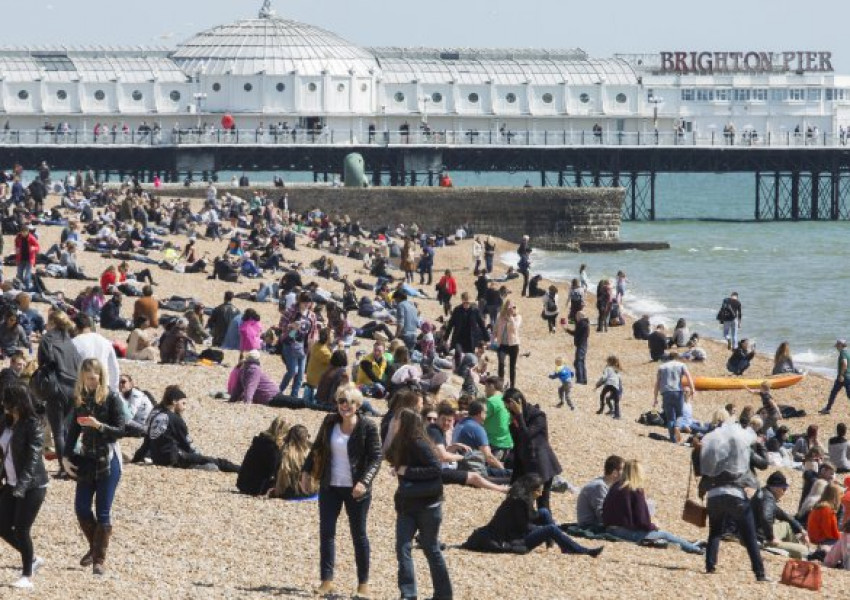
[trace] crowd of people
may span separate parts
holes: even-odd
[[[591,335],[602,344],[609,328],[626,324],[622,306],[629,280],[623,271],[597,285],[595,333],[588,314],[588,272],[583,264],[562,300],[557,285],[541,287],[541,276],[532,275],[533,248],[527,235],[517,249],[518,265],[496,276],[494,239],[423,231],[415,225],[369,231],[347,217],[334,217],[317,209],[301,214],[289,210],[287,195],[275,200],[255,192],[248,201],[210,187],[200,211],[187,202],[158,199],[135,185],[116,190],[71,185],[59,208],[46,210],[42,199],[21,195],[7,221],[15,225],[15,280],[5,282],[0,303],[0,351],[10,364],[0,375],[4,419],[0,427],[0,536],[21,555],[22,573],[15,586],[28,589],[44,561],[35,554],[31,531],[48,493],[45,457],[58,459],[57,477],[75,481],[74,511],[87,545],[79,564],[102,576],[113,532],[112,507],[125,467],[121,441],[139,437],[141,444],[129,463],[237,474],[236,486],[242,494],[289,500],[318,500],[320,595],[336,592],[335,530],[343,507],[348,518],[356,565],[356,597],[370,598],[369,510],[377,474],[385,461],[395,478],[397,585],[402,599],[419,596],[411,551],[418,543],[427,558],[435,599],[454,597],[440,534],[447,486],[464,485],[503,497],[493,516],[485,515],[462,546],[469,551],[524,554],[544,545],[568,554],[599,558],[605,546],[574,538],[616,539],[654,548],[674,544],[687,553],[705,555],[705,571],[717,571],[720,538],[736,535],[746,547],[756,580],[767,581],[761,550],[849,566],[850,495],[834,481],[836,473],[850,472],[850,448],[843,423],[825,446],[814,429],[792,441],[768,382],[757,390],[762,406],[718,411],[710,423],[695,422],[690,404],[696,392],[687,362],[707,360],[698,335],[681,318],[670,336],[646,316],[633,321],[633,339],[646,341],[651,361],[659,361],[654,392],[670,442],[689,443],[700,495],[705,498],[709,522],[707,540],[688,540],[662,529],[654,522],[644,460],[608,456],[601,476],[579,489],[571,485],[550,440],[547,407],[576,409],[575,386],[589,386],[586,362]],[[201,452],[189,435],[188,393],[176,384],[166,387],[158,401],[121,370],[121,359],[168,364],[221,364],[226,350],[239,351],[222,396],[232,402],[326,412],[318,432],[281,415],[250,441],[241,464]],[[549,334],[571,337],[575,351],[572,366],[563,355],[555,358],[551,404],[538,405],[523,393],[522,338],[528,327],[509,288],[515,279],[522,297],[540,298],[540,315]],[[155,268],[220,280],[231,287],[214,308],[186,295],[156,297]],[[737,293],[730,294],[718,313],[731,353],[727,370],[741,376],[753,361],[755,348],[739,337],[742,308]],[[610,354],[596,382],[600,413],[622,418],[624,375],[619,356]],[[475,289],[465,290],[453,271],[445,269],[431,292],[439,249],[470,237]],[[779,469],[761,487],[755,473],[772,465],[801,469],[805,486],[796,515],[777,506],[789,484]],[[557,518],[550,496],[568,490],[578,492],[575,524]],[[837,340],[839,372],[825,414],[843,387],[850,398],[846,341]],[[48,281],[62,278],[92,281],[75,299],[48,289]],[[76,250],[98,253],[109,265],[96,277],[84,272]],[[41,252],[38,228],[62,226],[61,244]],[[774,374],[796,372],[787,343],[776,351]],[[322,250],[322,258],[307,266],[296,260],[299,244]],[[270,355],[278,355],[285,373],[278,383],[263,367]],[[279,321],[264,324],[258,308],[264,302],[277,302]],[[225,246],[215,258],[194,249],[199,237]],[[333,262],[340,255],[362,263],[361,278]],[[440,306],[432,320],[421,304],[433,297]],[[31,305],[44,302],[46,318]]]

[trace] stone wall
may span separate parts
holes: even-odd
[[[535,247],[553,250],[574,249],[577,243],[585,241],[619,241],[622,207],[625,191],[621,188],[488,188],[382,187],[358,189],[353,188],[304,187],[287,189],[290,209],[301,212],[318,207],[332,215],[348,215],[368,228],[391,225],[416,223],[427,230],[440,229],[452,233],[460,224],[469,223],[476,232],[489,233],[513,242],[519,242],[523,234],[529,234]],[[206,190],[199,188],[175,188],[172,193],[179,197],[203,197]],[[280,197],[282,189],[263,188],[272,197]],[[251,192],[244,188],[233,192],[245,196]],[[228,186],[218,186],[220,195]]]

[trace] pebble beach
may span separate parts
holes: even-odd
[[[291,502],[243,496],[236,492],[234,475],[126,464],[113,509],[114,530],[105,577],[96,578],[77,564],[85,545],[73,514],[74,482],[51,480],[46,501],[32,533],[37,553],[47,564],[37,575],[31,598],[187,599],[312,597],[319,578],[318,508],[316,502]],[[654,521],[660,528],[692,540],[705,539],[707,532],[681,521],[689,468],[689,448],[649,439],[650,431],[667,432],[636,423],[638,416],[651,408],[656,364],[650,362],[645,342],[632,339],[631,323],[591,336],[587,362],[590,385],[572,388],[577,409],[555,408],[557,384],[547,377],[560,355],[572,364],[572,339],[561,330],[551,335],[540,315],[541,299],[520,298],[521,279],[507,283],[523,317],[517,387],[549,414],[550,441],[564,469],[563,477],[578,487],[601,474],[604,459],[610,454],[642,459],[649,483],[646,492],[655,505]],[[451,485],[446,489],[441,540],[449,546],[445,555],[457,599],[536,598],[647,598],[670,594],[703,598],[799,598],[803,592],[775,583],[755,583],[743,546],[724,541],[717,575],[704,575],[704,558],[686,554],[673,547],[664,550],[641,548],[625,542],[607,543],[600,559],[566,555],[541,547],[525,556],[473,554],[457,548],[474,529],[487,523],[502,499],[496,493]],[[252,439],[279,414],[316,432],[324,413],[227,403],[210,395],[227,387],[228,366],[177,366],[120,360],[121,370],[132,375],[137,386],[160,398],[166,385],[180,384],[191,400],[185,417],[195,444],[203,453],[240,462]],[[397,485],[385,464],[374,484],[369,523],[372,556],[371,583],[374,598],[397,598],[393,494]],[[810,374],[800,385],[773,392],[777,402],[805,410],[809,416],[783,422],[795,433],[802,433],[810,422],[819,424],[823,440],[831,436],[837,422],[847,419],[848,401],[840,395],[831,416],[818,416],[833,382]],[[229,284],[198,274],[182,274],[153,268],[156,297],[193,296],[211,307],[220,303],[226,290],[248,291],[259,286],[258,279]],[[618,355],[623,368],[622,420],[595,414],[599,398],[593,386],[610,354]],[[434,274],[451,268],[461,289],[474,294],[471,240],[437,250]],[[357,587],[353,553],[344,517],[337,533],[336,585],[341,597],[349,597]],[[739,410],[759,398],[740,392],[697,392],[694,401],[694,416],[708,421],[713,411],[732,401]],[[726,346],[704,341],[708,361],[688,365],[694,375],[724,375]],[[823,597],[841,598],[850,596],[850,576],[844,571],[823,568]],[[559,523],[575,520],[575,494],[552,494],[552,512]],[[19,571],[18,555],[5,546],[0,551],[0,580],[12,582]],[[117,262],[90,252],[79,252],[79,262],[91,277]],[[258,309],[265,327],[278,323],[277,304],[236,301],[237,307]],[[304,246],[306,238],[299,238],[299,251],[284,253],[287,261],[308,265],[324,253]],[[791,513],[800,495],[801,472],[785,470],[792,487],[781,505]],[[423,553],[414,551],[421,598],[429,597],[431,584]],[[71,297],[91,282],[47,279],[46,285]],[[279,381],[284,371],[279,355],[262,355],[263,370]],[[764,554],[768,576],[778,581],[786,559]],[[434,321],[442,312],[436,300],[418,299],[419,312]],[[333,256],[342,273],[355,278],[362,266],[355,260]],[[59,240],[60,227],[38,227],[42,249]],[[770,374],[772,360],[759,355],[747,375],[757,377]],[[593,255],[576,255],[573,268],[559,279],[570,280],[584,261],[593,273]],[[197,248],[216,256],[224,244],[198,238]],[[123,454],[130,457],[141,442],[131,438],[121,442]],[[315,278],[324,290],[340,292],[341,283]],[[126,341],[127,332],[101,331],[108,338]],[[131,317],[133,298],[125,298],[122,316]],[[225,365],[236,365],[237,351],[226,351]],[[26,595],[0,586],[4,599]],[[565,317],[566,284],[557,281]],[[499,241],[498,254],[516,249],[514,244]],[[727,287],[718,280],[718,303]],[[370,340],[361,340],[360,348],[370,349]],[[48,470],[55,473],[58,464],[49,461]],[[379,400],[376,405],[383,413],[387,404]],[[763,483],[772,469],[759,474]],[[47,304],[32,305],[46,313]],[[494,352],[489,363],[496,369]]]

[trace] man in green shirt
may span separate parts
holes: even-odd
[[[487,415],[483,424],[489,440],[492,451],[501,461],[512,449],[514,444],[509,429],[511,421],[511,416],[504,403],[502,394],[504,383],[501,377],[491,376],[485,379],[485,391]]]
[[[834,347],[838,350],[837,371],[836,378],[828,400],[828,404],[824,409],[820,410],[820,414],[829,414],[836,398],[842,387],[850,400],[850,378],[848,378],[848,365],[850,365],[850,354],[847,349],[847,339],[837,339]]]

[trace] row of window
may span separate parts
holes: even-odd
[[[219,92],[223,89],[221,83],[216,82],[212,84],[212,91]],[[317,91],[318,87],[315,82],[310,82],[307,86],[308,91],[313,92]],[[284,92],[286,89],[286,85],[282,82],[276,84],[275,89],[279,92]],[[243,89],[246,92],[251,92],[254,88],[253,84],[249,82],[244,84]],[[345,83],[339,83],[336,88],[338,92],[344,92],[346,88]],[[364,82],[361,86],[361,91],[365,92],[368,91],[368,85]]]
[[[440,104],[443,100],[443,95],[438,92],[434,92],[430,98],[431,103]],[[540,98],[544,104],[551,104],[554,100],[554,96],[550,93],[543,93]],[[480,99],[479,94],[472,92],[467,97],[468,103],[477,104]],[[507,93],[504,98],[507,103],[514,104],[517,100],[516,94],[512,93]],[[396,102],[401,103],[405,101],[406,97],[404,93],[399,91],[395,93],[394,98]],[[626,94],[620,93],[615,98],[616,102],[620,104],[625,104],[628,100]],[[584,104],[589,103],[591,99],[590,95],[586,93],[582,93],[579,97],[579,101]]]
[[[107,94],[102,90],[96,90],[93,95],[94,99],[100,102],[105,100]],[[63,101],[67,100],[68,96],[67,91],[61,89],[56,92],[56,96],[58,100]],[[136,90],[131,93],[132,100],[139,102],[143,99],[142,91]],[[181,98],[181,93],[174,89],[169,96],[173,102],[179,102]],[[29,99],[30,95],[29,91],[25,90],[20,90],[17,97],[21,100],[25,100]]]
[[[752,89],[720,88],[715,89],[705,88],[682,88],[681,93],[681,100],[685,102],[708,102],[712,101],[727,102],[743,102],[752,101],[763,102],[768,100],[777,101],[820,102],[823,96],[828,101],[832,101],[850,99],[850,89],[834,88],[828,88],[824,91],[820,88],[756,88]]]

